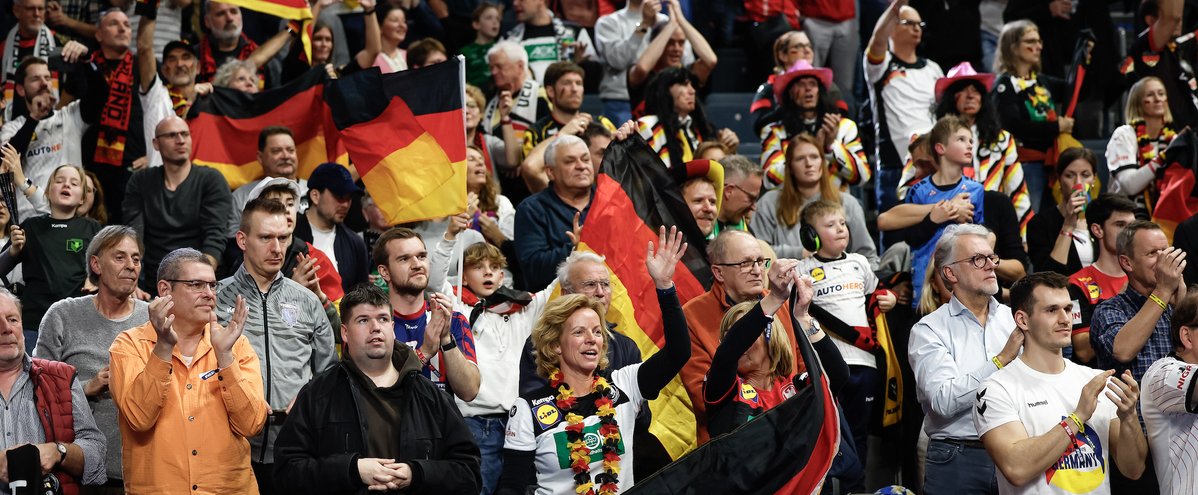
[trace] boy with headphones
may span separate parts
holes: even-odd
[[[812,278],[815,292],[810,307],[811,314],[829,334],[835,336],[832,340],[849,366],[850,376],[838,396],[860,457],[864,459],[870,419],[873,415],[874,396],[878,377],[878,367],[874,352],[877,347],[867,312],[868,299],[878,286],[878,280],[865,256],[853,252],[846,253],[849,243],[849,234],[843,207],[839,202],[822,199],[806,205],[800,216],[800,237],[803,247],[813,255],[800,260],[797,271]],[[896,305],[896,297],[891,291],[881,290],[876,294],[880,310],[886,313]]]

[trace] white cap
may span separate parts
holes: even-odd
[[[285,185],[289,187],[295,195],[297,199],[302,195],[298,183],[289,179],[281,177],[277,178],[271,177],[265,177],[252,189],[245,202],[240,206],[243,211],[248,202],[259,197],[266,188],[281,185]]]

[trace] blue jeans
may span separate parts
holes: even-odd
[[[878,213],[882,213],[887,211],[900,203],[897,197],[897,190],[901,177],[902,172],[901,169],[893,169],[881,168],[875,180],[876,194],[878,205]],[[883,250],[898,241],[902,240],[902,231],[881,232]]]
[[[991,72],[993,61],[997,50],[998,36],[983,30],[981,32],[983,59],[982,58],[983,67],[974,68],[979,72]]]
[[[503,452],[506,426],[508,415],[503,413],[502,418],[494,417],[464,417],[479,447],[481,455],[482,495],[491,495],[495,490],[503,468]]]
[[[1042,197],[1047,186],[1047,174],[1043,162],[1036,161],[1022,162],[1026,186],[1031,203],[1031,208],[1033,212],[1039,212],[1042,201]]]
[[[998,495],[996,468],[986,450],[938,440],[931,440],[928,444],[923,495]]]
[[[626,100],[619,100],[603,99],[603,116],[612,122],[617,128],[626,122],[632,119],[631,112],[630,102]]]

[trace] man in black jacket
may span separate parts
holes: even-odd
[[[342,288],[346,292],[358,284],[369,281],[370,257],[362,238],[344,224],[345,218],[350,209],[353,195],[365,192],[354,183],[349,171],[344,166],[329,162],[318,166],[309,177],[307,194],[308,207],[305,213],[298,216],[293,236],[312,245],[329,256],[342,279]]]
[[[403,490],[407,493],[478,493],[481,488],[480,454],[475,440],[453,401],[420,374],[421,362],[409,347],[395,341],[392,329],[392,309],[387,295],[376,286],[361,286],[349,292],[341,301],[342,338],[346,345],[344,358],[337,366],[317,375],[301,390],[275,443],[275,484],[280,493],[365,493],[369,490]],[[439,319],[448,322],[450,308],[438,308],[431,324]]]

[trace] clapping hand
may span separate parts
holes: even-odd
[[[1138,384],[1129,371],[1125,370],[1121,377],[1112,376],[1107,385],[1108,390],[1105,395],[1117,406],[1117,415],[1121,421],[1138,421],[1136,406],[1140,392]]]
[[[238,338],[242,335],[248,315],[246,301],[242,296],[238,295],[236,300],[235,309],[228,326],[222,328],[217,322],[217,318],[215,310],[210,313],[210,320],[211,344],[217,356],[218,367],[223,368],[233,365],[234,357],[232,351],[234,345]]]
[[[673,286],[672,278],[677,265],[688,247],[688,243],[683,242],[683,234],[677,230],[677,226],[671,227],[668,237],[664,225],[659,228],[659,238],[656,251],[653,241],[649,242],[647,250],[646,265],[647,270],[657,288],[663,290],[668,289]]]

